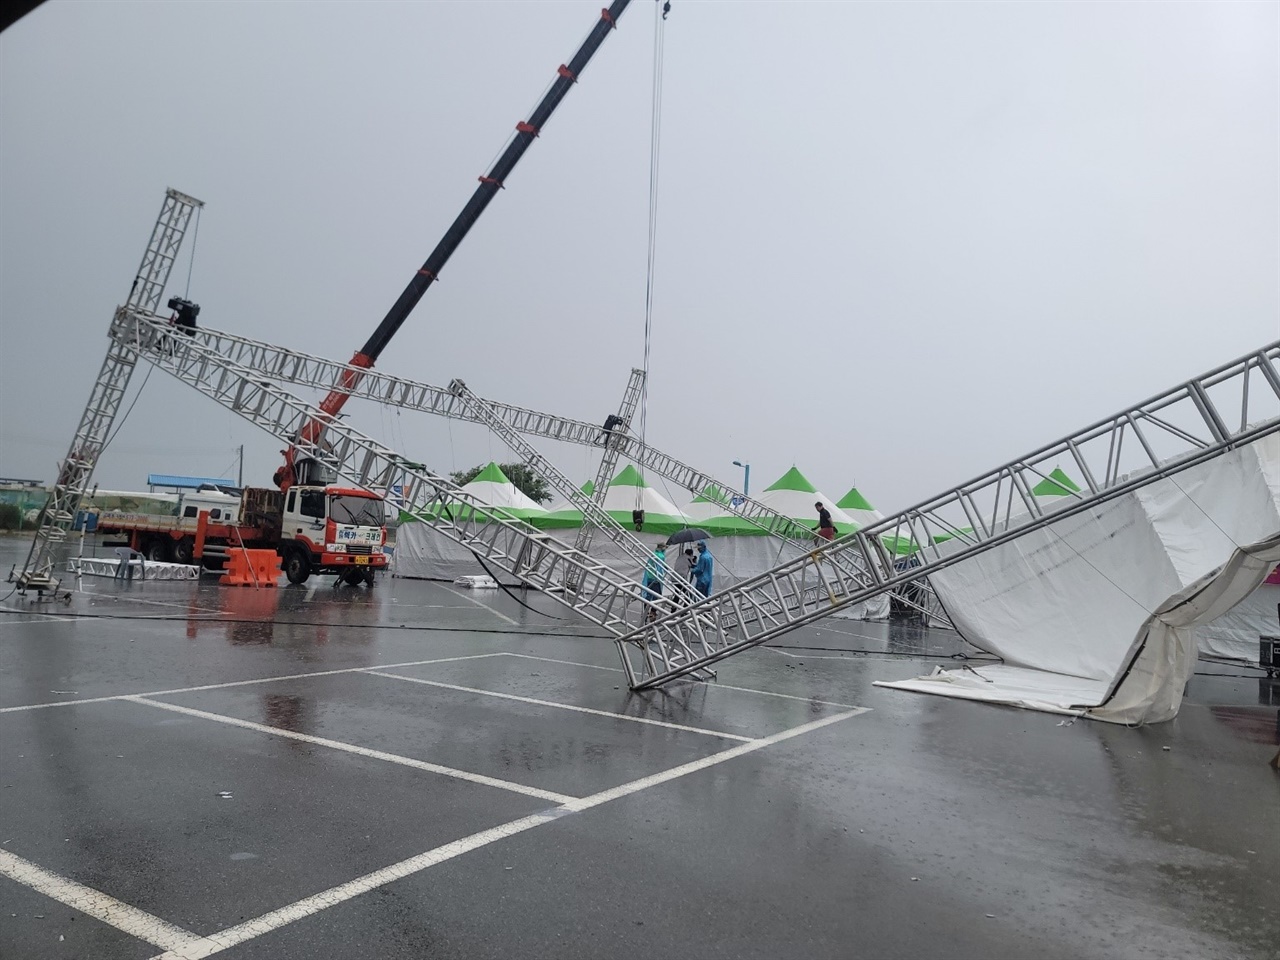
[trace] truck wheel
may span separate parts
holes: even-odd
[[[182,564],[191,564],[193,561],[194,549],[194,540],[190,537],[184,537],[174,543],[172,553],[174,562]]]
[[[370,588],[374,585],[375,579],[375,572],[372,568],[365,570],[363,578],[365,584]]]
[[[287,554],[284,561],[284,571],[289,582],[296,585],[304,583],[309,577],[311,572],[311,565],[310,560],[305,551],[298,549],[294,549]]]
[[[146,560],[159,563],[169,561],[170,557],[169,545],[171,541],[167,538],[156,537],[150,540],[147,544],[144,553]]]
[[[342,571],[339,575],[339,582],[352,586],[357,586],[364,581],[363,571],[353,568]]]

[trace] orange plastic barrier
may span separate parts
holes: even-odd
[[[281,571],[280,559],[276,552],[271,550],[255,550],[233,549],[228,553],[228,563],[226,571],[219,581],[222,585],[277,587],[277,579]]]

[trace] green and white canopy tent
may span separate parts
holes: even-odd
[[[862,495],[855,485],[835,505],[843,512],[850,517],[857,528],[866,526],[884,518],[883,514],[872,506],[870,502]]]
[[[532,522],[547,515],[548,511],[517,488],[506,476],[496,462],[490,462],[476,477],[461,488],[486,506],[500,508],[506,513],[516,518]],[[408,524],[415,522],[416,518],[402,512],[400,522]]]
[[[582,514],[567,498],[561,497],[551,503],[546,515],[538,520],[535,525],[544,529],[553,529],[580,526],[582,521]],[[588,479],[579,489],[581,493],[589,497],[594,494],[594,481]]]
[[[714,517],[724,515],[728,507],[729,500],[726,494],[719,486],[713,484],[708,487],[692,501],[681,508],[682,513],[693,523],[701,524]]]
[[[672,503],[647,484],[635,466],[628,464],[610,481],[601,506],[618,522],[629,529],[633,527],[632,519],[633,511],[639,509],[645,512],[643,532],[663,535],[667,535],[691,525],[690,520]],[[582,525],[582,513],[570,504],[565,504],[562,508],[552,511],[545,516],[531,521],[534,525],[549,529],[578,527]],[[580,489],[589,495],[593,486],[589,481]]]
[[[548,510],[529,497],[508,479],[496,462],[490,462],[475,478],[463,486],[463,490],[489,506],[501,507],[507,512],[521,519],[526,519],[546,515]]]
[[[809,529],[816,529],[818,518],[815,503],[822,502],[830,513],[839,535],[845,535],[858,527],[855,520],[837,506],[835,499],[816,489],[817,488],[794,466],[772,484],[756,500],[777,513]],[[703,525],[716,536],[728,535],[751,536],[765,533],[759,527],[740,518],[727,508],[723,508],[720,512],[709,517]]]

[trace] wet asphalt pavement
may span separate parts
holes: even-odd
[[[240,958],[667,957],[1276,957],[1280,940],[1280,775],[1273,771],[1280,689],[1252,669],[1201,665],[1176,721],[1138,730],[874,688],[873,680],[912,677],[969,650],[952,634],[904,625],[833,621],[719,664],[719,681],[635,695],[624,687],[611,641],[538,595],[527,610],[504,594],[401,579],[334,591],[327,580],[271,591],[182,583],[118,584],[88,577],[69,605],[41,605],[42,616],[0,614],[0,709],[76,701],[68,705],[0,712],[0,856],[41,867],[40,880],[0,878],[0,957],[151,958],[164,950],[31,887],[66,895],[68,879],[167,922],[192,941],[303,903],[213,956]],[[408,859],[405,875],[353,892],[349,881]],[[25,556],[26,541],[0,540],[0,567]]]

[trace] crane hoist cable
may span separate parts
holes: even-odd
[[[658,193],[660,166],[661,120],[665,42],[665,23],[670,10],[670,2],[660,4],[655,0],[655,18],[653,56],[653,75],[651,99],[651,133],[649,185],[647,262],[646,270],[643,369],[645,374],[641,392],[639,434],[642,442],[646,441],[647,413],[651,350],[658,206]],[[642,487],[636,487],[636,510],[641,506]]]

